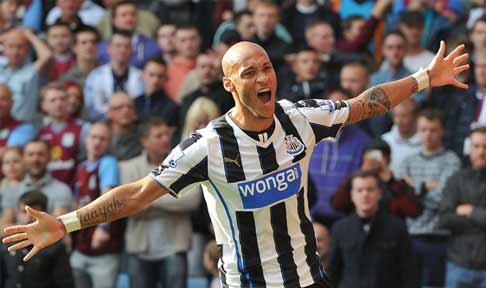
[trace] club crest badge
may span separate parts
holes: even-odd
[[[287,154],[291,155],[289,156],[294,156],[298,155],[304,151],[305,147],[303,143],[296,137],[292,135],[289,135],[285,136],[285,143],[287,151]]]

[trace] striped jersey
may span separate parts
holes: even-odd
[[[201,183],[221,255],[218,265],[223,287],[303,287],[311,285],[326,277],[320,263],[316,248],[316,241],[310,218],[307,197],[307,183],[309,160],[315,144],[322,140],[335,137],[349,115],[349,104],[341,101],[319,100],[306,100],[295,103],[283,100],[276,103],[274,118],[275,127],[271,135],[261,135],[255,139],[240,129],[229,116],[231,112],[210,122],[207,127],[198,131],[174,149],[158,168],[151,172],[150,176],[176,198],[197,185]]]

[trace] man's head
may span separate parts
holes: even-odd
[[[98,121],[93,124],[90,128],[88,133],[86,137],[86,148],[88,160],[93,161],[97,160],[105,154],[109,147],[111,140],[111,130],[106,122]]]
[[[301,82],[304,81],[309,81],[315,79],[319,72],[320,64],[321,64],[318,53],[313,48],[306,47],[297,52],[293,66],[293,69],[296,75],[297,81]]]
[[[310,24],[305,31],[305,37],[307,45],[311,47],[320,53],[329,54],[333,52],[335,44],[335,40],[334,31],[330,23],[320,20]]]
[[[366,90],[369,84],[369,72],[368,68],[364,63],[358,62],[350,62],[352,63],[345,64],[342,68],[340,74],[340,85],[345,89],[349,90],[354,98]]]
[[[11,89],[5,84],[1,84],[0,82],[0,119],[4,119],[7,117],[11,116],[11,110],[13,105],[12,94]]]
[[[138,15],[137,7],[135,1],[123,0],[115,4],[112,8],[112,23],[114,28],[118,30],[126,31],[131,32],[135,31],[137,24],[137,13]]]
[[[174,24],[167,23],[165,24],[161,24],[157,31],[157,42],[159,47],[164,53],[173,54],[176,50],[175,43],[175,39],[176,25]]]
[[[484,92],[486,89],[486,56],[482,56],[478,54],[474,58],[474,72],[475,82],[479,89]]]
[[[62,83],[62,85],[67,94],[67,98],[65,110],[68,117],[73,119],[79,117],[83,109],[84,103],[83,89],[81,85],[76,82],[71,80],[67,80]]]
[[[269,1],[260,1],[255,4],[253,15],[253,21],[255,25],[256,33],[261,40],[266,40],[274,31],[278,23],[279,19],[279,8],[276,4]]]
[[[135,114],[134,103],[133,99],[129,95],[124,92],[116,92],[109,98],[107,117],[111,120],[113,125],[125,128],[130,126],[135,120]]]
[[[9,62],[9,66],[13,68],[17,68],[23,64],[27,59],[28,54],[30,49],[30,45],[22,30],[20,29],[12,29],[4,34],[3,37],[4,50],[3,53]]]
[[[196,58],[200,51],[201,42],[201,38],[198,30],[195,26],[189,25],[184,25],[178,27],[175,33],[175,43],[178,54],[184,58],[192,59]]]
[[[392,116],[394,124],[397,126],[399,134],[403,137],[407,138],[413,136],[416,131],[416,121],[418,105],[417,102],[410,98],[407,98],[402,102],[398,105],[392,109]]]
[[[486,126],[481,126],[471,130],[470,137],[470,160],[471,164],[474,169],[482,170],[486,170]]]
[[[60,8],[61,12],[61,18],[64,20],[69,20],[75,18],[78,14],[84,1],[85,0],[57,0],[56,5]]]
[[[325,99],[328,99],[332,101],[342,101],[351,99],[353,96],[350,91],[339,86],[328,91],[325,96]]]
[[[67,102],[67,94],[62,85],[55,83],[51,83],[46,86],[42,89],[40,94],[41,96],[40,102],[42,111],[48,115],[52,119],[56,121],[63,121],[67,119],[68,115],[68,111],[66,110]]]
[[[343,34],[344,38],[348,41],[355,41],[359,36],[361,32],[361,30],[366,21],[362,16],[357,15],[353,15],[351,16],[346,18],[342,23]]]
[[[244,40],[249,40],[255,35],[256,31],[255,25],[253,19],[253,15],[248,10],[244,10],[239,12],[235,14],[234,19],[235,26],[243,41]]]
[[[422,13],[418,11],[409,11],[407,10],[400,15],[399,26],[400,31],[402,32],[406,39],[407,45],[411,47],[420,47],[421,45],[422,36],[424,29],[424,17]]]
[[[28,175],[29,175],[33,178],[38,179],[42,178],[47,172],[47,166],[50,160],[50,149],[47,143],[38,140],[34,140],[26,144],[24,148],[23,157],[26,170]]]
[[[142,145],[149,155],[156,155],[161,158],[165,158],[169,153],[171,149],[171,145],[174,129],[168,126],[167,123],[160,119],[154,118],[143,124],[141,130],[141,141]]]
[[[392,31],[387,33],[384,37],[383,44],[383,52],[384,58],[392,68],[397,68],[401,65],[406,54],[406,41],[405,37],[401,32],[397,31]]]
[[[213,82],[217,79],[218,70],[216,66],[218,62],[217,56],[212,53],[205,53],[198,55],[196,63],[196,72],[199,79],[202,85],[208,85]]]
[[[485,49],[486,47],[486,16],[482,16],[477,20],[474,23],[471,30],[470,35],[471,42],[473,43],[474,48],[479,49]]]
[[[158,57],[157,58],[153,58],[146,61],[144,65],[142,76],[144,83],[144,88],[146,93],[151,94],[157,91],[162,90],[167,80],[167,66],[164,60]]]
[[[8,23],[15,23],[15,22],[17,15],[17,10],[19,6],[19,1],[17,0],[2,0],[4,1],[0,1],[0,19]]]
[[[434,151],[441,148],[443,146],[444,124],[445,120],[443,115],[441,111],[432,109],[428,109],[420,112],[417,119],[417,131],[423,146],[428,150]]]
[[[97,44],[99,37],[97,30],[89,26],[84,26],[79,29],[75,31],[74,40],[73,50],[78,60],[91,61],[95,61],[96,59]]]
[[[330,243],[330,233],[327,224],[320,221],[313,221],[313,227],[317,243],[317,250],[321,259],[327,259]]]
[[[366,218],[373,216],[377,211],[379,207],[379,201],[381,198],[382,192],[380,183],[381,183],[379,176],[371,172],[359,171],[351,177],[351,198],[354,205],[356,213],[361,217]]]
[[[58,23],[52,25],[48,27],[47,34],[47,42],[50,48],[56,53],[62,55],[70,52],[73,38],[72,33],[68,25],[62,23]]]
[[[186,114],[185,119],[184,126],[183,137],[188,137],[193,132],[199,129],[206,127],[210,121],[220,116],[221,112],[215,102],[210,99],[206,97],[199,97],[192,103]]]
[[[131,36],[124,32],[118,31],[113,33],[108,48],[108,52],[110,56],[111,63],[118,63],[124,65],[128,65],[129,63],[132,50]]]
[[[28,191],[21,195],[19,199],[17,213],[17,224],[24,225],[31,223],[36,221],[36,219],[28,214],[25,210],[25,206],[28,206],[39,211],[45,212],[47,211],[48,199],[46,195],[39,191]]]
[[[385,141],[381,140],[375,140],[367,144],[364,149],[362,162],[361,167],[361,171],[368,171],[376,173],[381,173],[384,169],[388,169],[391,159],[391,149],[389,145]]]
[[[223,73],[224,73],[223,84],[225,89],[232,94],[237,108],[245,115],[255,119],[272,119],[275,108],[275,100],[277,84],[276,75],[271,62],[265,50],[259,45],[249,42],[239,42],[231,47],[225,54],[222,61]]]

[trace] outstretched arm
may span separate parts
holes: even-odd
[[[33,244],[33,246],[29,253],[24,257],[24,261],[28,261],[33,256],[42,249],[62,239],[67,232],[66,227],[72,231],[82,229],[102,223],[109,222],[137,213],[150,202],[167,193],[167,192],[149,176],[138,181],[119,186],[105,193],[95,200],[87,205],[69,214],[70,224],[66,225],[57,218],[44,212],[37,211],[29,207],[26,207],[27,212],[37,220],[29,225],[21,225],[5,228],[4,231],[7,235],[12,235],[3,239],[3,243],[20,242],[8,248],[11,251],[22,249]]]
[[[419,91],[419,83],[416,79],[417,72],[415,78],[411,76],[395,81],[382,84],[372,87],[368,89],[358,96],[348,101],[351,106],[350,114],[347,123],[352,124],[371,117],[385,113],[398,104],[406,98]],[[428,75],[420,75],[428,78],[428,87],[437,87],[447,85],[453,85],[460,88],[467,89],[468,85],[462,83],[456,79],[456,75],[468,69],[470,65],[461,63],[467,62],[468,54],[462,52],[465,45],[460,45],[445,57],[445,44],[442,40],[439,50],[432,61],[424,72]]]

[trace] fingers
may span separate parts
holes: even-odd
[[[469,54],[465,53],[466,54],[462,54],[462,55],[455,58],[454,57],[453,64],[455,65],[459,64],[464,63],[468,60],[469,56]]]
[[[23,259],[24,263],[25,262],[29,261],[32,257],[40,251],[41,250],[36,247],[38,246],[34,246],[29,252]]]
[[[456,67],[452,70],[454,71],[454,75],[456,75],[460,73],[469,69],[469,64],[466,64],[458,67]]]
[[[455,80],[453,84],[454,86],[464,89],[468,89],[468,85],[457,80]]]
[[[15,225],[17,226],[13,226],[5,228],[4,231],[5,234],[11,234],[22,233],[27,231],[28,225]]]
[[[15,251],[21,249],[22,249],[31,245],[32,245],[32,242],[30,240],[26,240],[16,244],[9,247],[8,246],[8,251]]]
[[[25,206],[25,209],[28,214],[38,220],[42,217],[42,212],[34,209],[29,206]]]
[[[27,233],[19,233],[5,238],[1,241],[6,244],[7,243],[16,242],[27,239]]]
[[[452,58],[454,59],[458,56],[459,56],[463,49],[464,49],[465,45],[463,44],[462,44],[458,46],[450,53],[449,54],[446,58],[448,59]]]
[[[441,40],[440,42],[440,46],[438,51],[436,55],[437,56],[441,58],[441,59],[444,58],[446,48],[445,46],[445,42]]]

